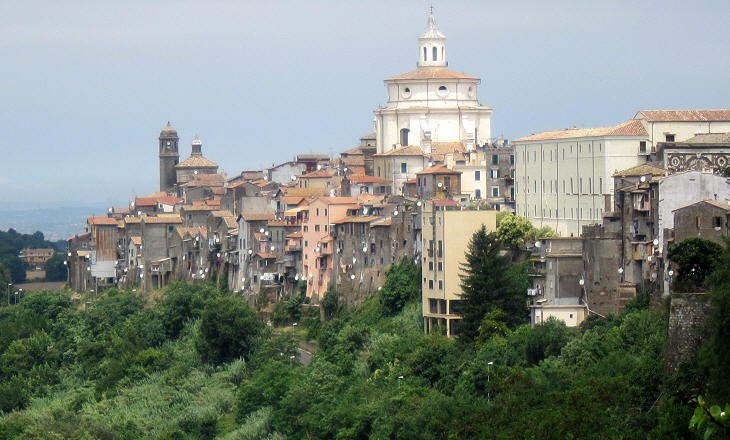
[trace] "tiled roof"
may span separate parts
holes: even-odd
[[[365,140],[375,140],[376,138],[376,134],[377,133],[373,132],[369,134],[361,137],[360,139]]]
[[[406,180],[402,183],[407,184],[415,184],[417,183],[417,179],[408,179],[410,180]]]
[[[464,152],[465,150],[461,142],[432,142],[432,153],[439,154],[444,154],[454,152]]]
[[[352,148],[342,152],[341,154],[356,155],[363,155],[362,147],[361,146],[357,146],[357,147]]]
[[[730,205],[727,204],[716,200],[707,199],[709,200],[704,200],[704,202],[711,205],[724,210],[730,212]]]
[[[364,175],[366,171],[364,166],[348,166],[348,170],[352,172],[352,174],[355,174]]]
[[[328,178],[333,176],[333,175],[325,171],[321,170],[317,170],[306,174],[300,175],[299,178]]]
[[[289,188],[285,187],[281,191],[287,196],[317,197],[325,194],[326,190],[325,188],[297,188],[293,187]]]
[[[319,199],[326,201],[329,204],[356,204],[357,202],[357,198],[353,197],[320,197]]]
[[[248,213],[242,213],[241,215],[245,221],[264,221],[269,220],[274,218],[274,213],[258,213],[250,212]]]
[[[452,199],[433,199],[432,202],[434,206],[439,207],[454,206],[458,206],[458,203]]]
[[[385,179],[373,176],[363,175],[355,175],[353,174],[348,177],[351,183],[370,183],[383,182],[387,182],[387,180]]]
[[[223,218],[227,227],[230,229],[236,228],[237,230],[238,224],[235,216],[227,216]]]
[[[307,160],[328,160],[330,159],[328,155],[326,154],[299,154],[295,157],[298,161]]]
[[[282,199],[287,205],[297,205],[301,203],[304,199],[304,197],[300,196],[283,196]]]
[[[182,212],[183,211],[190,212],[209,211],[214,211],[218,210],[220,206],[200,205],[184,205],[180,208]]]
[[[689,144],[719,144],[730,145],[730,133],[705,133],[701,134],[697,134],[691,138],[679,143],[682,144],[686,143]]]
[[[134,224],[142,222],[140,217],[128,216],[123,219],[123,220],[125,224]]]
[[[276,257],[276,255],[272,253],[268,252],[257,252],[256,255],[263,259],[275,259]]]
[[[142,245],[142,237],[138,236],[133,236],[129,238],[133,243],[134,244],[138,246]]]
[[[87,218],[87,224],[92,225],[117,226],[118,224],[116,219],[104,216],[91,216]]]
[[[631,120],[615,126],[607,127],[571,129],[567,129],[544,132],[516,139],[512,142],[551,140],[569,139],[588,137],[625,136],[639,136],[646,137],[648,135],[640,120]]]
[[[637,166],[624,170],[616,172],[613,176],[624,177],[632,177],[648,175],[657,176],[662,176],[666,174],[667,170],[660,168],[647,164],[642,164]]]
[[[335,224],[356,223],[367,223],[382,218],[379,216],[349,216],[334,221],[331,223]]]
[[[169,196],[159,196],[157,197],[153,196],[148,197],[141,197],[135,198],[134,204],[136,207],[145,206],[154,206],[158,203],[162,203],[168,205],[175,205],[181,203],[183,200],[180,198]]]
[[[376,154],[373,156],[421,156],[424,154],[422,149],[418,146],[402,146],[397,148],[390,150],[386,152]]]
[[[440,174],[452,174],[450,175],[462,174],[462,171],[457,171],[450,169],[444,164],[439,164],[429,168],[416,173],[416,175]]]
[[[211,215],[215,217],[219,217],[223,218],[226,217],[230,217],[234,216],[232,212],[227,210],[216,210],[211,213]]]
[[[635,115],[635,119],[644,119],[649,122],[704,122],[708,121],[719,122],[726,122],[730,121],[730,110],[726,109],[720,109],[718,110],[641,110]]]
[[[193,179],[183,185],[190,187],[212,186],[223,187],[225,180],[225,176],[221,174],[198,174],[193,176]]]
[[[392,225],[392,219],[393,218],[389,217],[381,220],[372,222],[370,225],[371,228],[377,227],[381,227],[390,226]]]
[[[175,166],[175,168],[217,168],[218,166],[217,164],[202,156],[191,156]]]
[[[178,223],[182,223],[182,218],[177,214],[167,214],[163,215],[153,216],[142,217],[145,224],[163,224]]]
[[[412,79],[416,80],[437,79],[471,79],[478,80],[478,77],[462,73],[456,72],[443,68],[419,68],[419,69],[403,74],[388,78],[387,80],[403,80]]]
[[[76,234],[73,236],[68,238],[66,241],[71,241],[75,239],[80,239],[88,237],[91,234],[88,232],[84,232],[86,233]]]
[[[290,238],[293,239],[298,238],[302,238],[303,236],[303,234],[301,230],[300,230],[286,236],[286,238]]]

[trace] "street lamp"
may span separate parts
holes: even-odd
[[[493,364],[493,361],[489,361],[487,364],[488,368],[487,367],[488,373],[488,386],[487,384],[488,390],[487,388],[488,394],[488,401],[490,401],[490,392],[489,388],[490,376],[490,368]]]

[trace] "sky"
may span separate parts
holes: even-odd
[[[203,141],[203,155],[218,163],[229,176],[292,159],[296,153],[336,154],[357,145],[361,136],[372,132],[373,109],[386,102],[384,79],[416,68],[417,40],[425,25],[429,6],[433,3],[437,25],[447,37],[449,69],[480,76],[479,101],[493,109],[492,136],[511,139],[550,129],[615,125],[629,119],[640,109],[730,108],[730,8],[727,1],[610,1],[560,0],[550,1],[372,0],[355,2],[339,0],[276,1],[12,1],[0,1],[0,204],[6,208],[84,204],[124,207],[129,199],[154,192],[159,188],[157,138],[168,120],[179,133],[181,161],[188,156],[195,134]]]

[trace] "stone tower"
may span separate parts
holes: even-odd
[[[175,167],[179,161],[178,143],[179,139],[176,130],[172,127],[168,121],[167,126],[162,129],[159,138],[160,181],[160,192],[166,192],[172,188],[176,183],[176,176]]]

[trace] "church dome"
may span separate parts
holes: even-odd
[[[445,34],[441,33],[436,24],[433,14],[431,14],[428,19],[426,29],[420,37],[420,39],[446,39]]]

